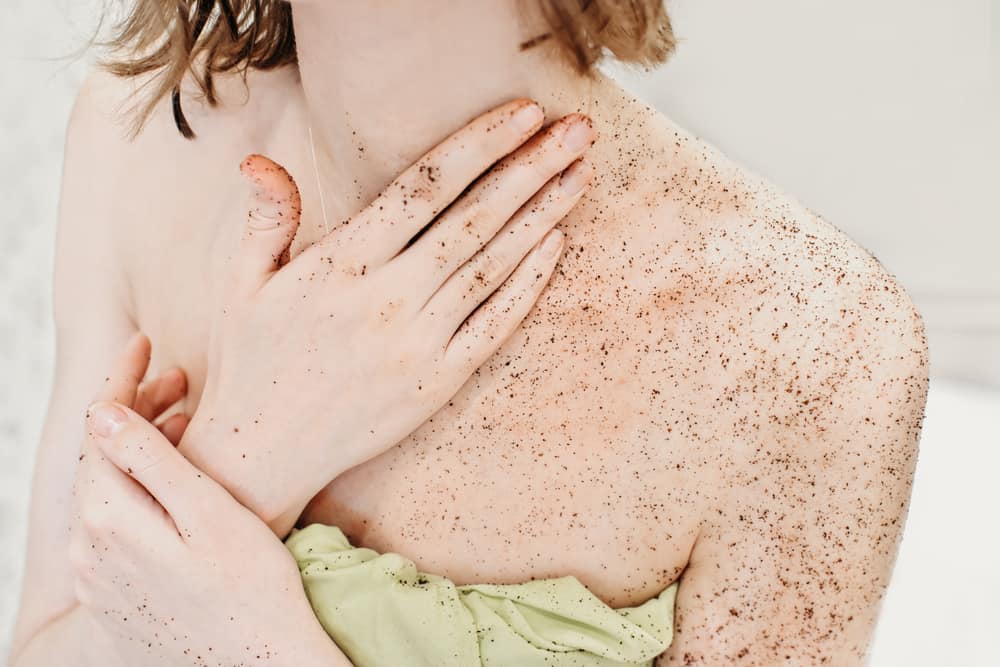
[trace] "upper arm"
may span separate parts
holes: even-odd
[[[55,255],[54,310],[56,329],[56,366],[52,391],[36,459],[30,506],[27,555],[21,604],[12,644],[14,656],[40,628],[74,604],[73,587],[67,558],[73,481],[83,432],[83,413],[125,342],[135,329],[129,314],[127,285],[122,276],[109,203],[115,190],[110,164],[116,159],[114,144],[122,140],[111,115],[109,82],[105,75],[91,75],[78,96],[67,131]]]
[[[748,445],[737,446],[721,467],[718,505],[707,516],[678,590],[676,640],[659,664],[863,664],[899,543],[909,500],[928,383],[927,347],[920,316],[887,275],[829,305],[820,327],[783,328],[781,335],[798,339],[779,356],[786,367],[774,399],[755,406],[752,418],[760,433]]]

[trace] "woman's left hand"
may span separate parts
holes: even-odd
[[[70,548],[77,581],[77,597],[100,627],[108,631],[127,665],[350,665],[320,626],[305,596],[297,565],[285,546],[258,517],[238,503],[216,482],[193,467],[159,429],[127,405],[106,400],[93,403],[87,413],[87,439],[77,485],[79,518]],[[133,368],[126,368],[126,378],[142,378],[147,358],[131,350]]]

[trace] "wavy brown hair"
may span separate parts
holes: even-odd
[[[128,12],[114,27],[108,43],[112,56],[101,63],[109,72],[125,78],[151,73],[152,93],[139,105],[133,131],[139,133],[157,104],[169,96],[176,125],[183,137],[195,137],[181,106],[180,84],[186,75],[190,75],[210,106],[218,105],[213,82],[215,74],[237,71],[245,75],[248,68],[268,70],[296,63],[296,53],[291,6],[283,0],[131,0]],[[520,46],[523,50],[554,39],[562,52],[580,72],[589,73],[606,52],[622,62],[649,65],[663,63],[676,46],[671,24],[662,0],[532,0],[538,3],[550,30]]]

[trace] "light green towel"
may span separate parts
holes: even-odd
[[[640,606],[615,610],[596,597],[573,576],[501,585],[479,584],[457,586],[445,577],[417,572],[415,564],[401,555],[352,546],[338,527],[315,524],[293,532],[285,542],[298,563],[306,593],[321,624],[356,667],[539,667],[635,665],[649,666],[671,644],[677,582]]]

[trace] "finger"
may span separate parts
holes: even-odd
[[[187,391],[186,377],[183,371],[177,368],[172,368],[155,378],[140,385],[136,399],[134,403],[133,410],[148,421],[153,421],[183,397]]]
[[[544,117],[542,109],[531,100],[517,99],[492,109],[451,135],[407,169],[348,225],[335,229],[321,242],[313,246],[316,252],[332,254],[335,261],[339,259],[370,267],[382,264],[392,258],[491,165],[526,141],[542,124]]]
[[[82,504],[79,521],[75,522],[70,544],[69,555],[76,574],[76,590],[79,601],[89,607],[98,602],[103,606],[97,611],[106,611],[135,579],[137,554],[144,560],[152,555],[170,559],[174,549],[182,543],[175,524],[160,505],[139,485],[98,452],[94,456],[92,476],[93,481]]]
[[[159,430],[175,447],[178,446],[189,423],[190,419],[186,414],[178,413],[173,415],[159,425]]]
[[[215,483],[195,468],[156,427],[123,405],[107,402],[99,402],[91,405],[88,411],[88,423],[96,444],[107,459],[141,485],[167,512],[183,535],[188,535],[194,526],[198,525],[200,503],[204,502],[207,495],[215,492],[212,487]]]
[[[299,225],[301,214],[301,197],[295,181],[283,167],[263,156],[254,154],[247,157],[240,165],[240,171],[249,184],[248,218],[244,228],[233,279],[243,293],[252,293],[259,289],[281,265],[282,256],[286,253]]]
[[[105,377],[103,385],[97,393],[97,400],[119,402],[131,406],[135,401],[139,385],[147,370],[149,363],[151,351],[149,338],[140,332],[135,332],[127,342],[117,361],[114,369],[111,374]]]
[[[93,462],[101,457],[100,452],[90,438],[85,438],[81,446],[73,482],[72,497],[72,509],[74,518],[79,519],[81,508],[89,489],[93,483]]]
[[[425,306],[427,313],[438,320],[450,336],[463,321],[507,279],[525,256],[581,199],[590,181],[591,169],[581,157],[558,177],[552,179],[535,197],[519,210],[496,236],[478,253],[450,277]]]
[[[513,154],[505,158],[476,184],[409,248],[393,262],[402,262],[402,273],[414,277],[414,287],[426,298],[440,287],[447,278],[495,236],[517,211],[555,176],[583,154],[597,136],[590,119],[579,114],[570,114],[537,135]]]
[[[176,528],[161,506],[141,485],[111,462],[107,457],[99,453],[94,456],[90,469],[90,481],[81,508],[81,520],[91,538],[120,541],[138,533],[147,533],[158,526],[168,527],[176,534]]]
[[[445,350],[445,362],[469,375],[484,363],[513,333],[531,310],[551,276],[564,246],[563,234],[557,229],[552,229],[521,263],[506,282],[477,310],[462,325],[452,338]]]

